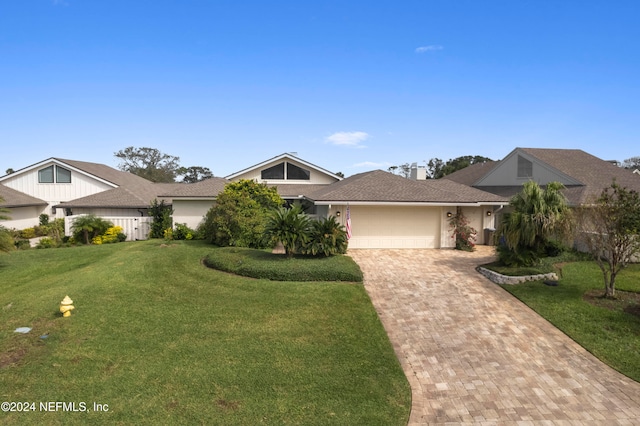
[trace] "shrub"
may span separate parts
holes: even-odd
[[[470,222],[463,214],[460,208],[457,208],[457,213],[450,218],[449,222],[449,226],[453,233],[452,238],[455,238],[455,247],[457,250],[470,251],[474,250],[477,232],[474,228],[470,226]]]
[[[153,217],[153,221],[151,225],[150,238],[163,238],[165,229],[172,227],[172,216],[173,211],[171,207],[166,205],[163,199],[159,204],[157,199],[155,199],[149,208],[148,212],[149,216]]]
[[[112,223],[94,215],[83,215],[75,219],[72,228],[73,236],[76,241],[82,241],[86,244],[89,244],[96,237],[105,233],[113,225]]]
[[[226,247],[213,250],[203,261],[206,266],[219,270],[253,278],[283,281],[338,281],[361,282],[363,278],[361,269],[349,256],[316,257],[300,256],[288,258],[265,251],[246,248]]]
[[[36,236],[36,232],[34,228],[32,227],[30,228],[26,228],[20,231],[20,238],[27,239],[35,238]]]
[[[49,215],[48,215],[44,213],[39,215],[39,225],[42,226],[47,226],[49,223]]]
[[[15,244],[16,249],[21,250],[25,250],[31,248],[31,246],[29,240],[19,239],[15,241],[14,246]]]
[[[217,197],[216,204],[207,213],[203,222],[198,231],[208,241],[219,246],[232,246],[262,248],[267,246],[267,241],[264,235],[265,225],[269,211],[276,207],[283,205],[283,201],[279,196],[276,189],[250,180],[242,180],[227,185],[222,193]]]
[[[191,240],[195,238],[196,232],[190,228],[185,224],[177,223],[173,230],[173,240]]]
[[[343,226],[339,224],[333,216],[311,221],[311,227],[309,233],[309,240],[303,249],[304,253],[314,255],[320,254],[327,256],[346,253],[348,242],[346,232]]]
[[[274,210],[268,218],[265,229],[265,235],[273,245],[279,242],[283,244],[286,254],[290,257],[303,250],[310,240],[311,223],[308,216],[302,210],[302,208],[298,203],[290,208],[280,207]]]
[[[102,235],[94,237],[92,240],[92,244],[107,244],[120,242],[126,240],[126,235],[121,231],[123,231],[122,227],[118,226],[113,226],[108,228],[106,232]]]
[[[56,244],[54,240],[50,238],[42,238],[38,243],[36,246],[37,249],[43,249],[56,247]]]

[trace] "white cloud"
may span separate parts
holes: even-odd
[[[358,163],[353,165],[352,167],[355,168],[368,168],[383,169],[387,169],[390,165],[390,163],[382,162],[384,163],[366,161],[364,162]]]
[[[427,45],[425,46],[421,46],[415,49],[416,54],[417,53],[423,53],[433,51],[443,50],[444,48],[443,46],[439,45]]]
[[[334,145],[346,146],[350,146],[360,148],[366,147],[362,143],[370,137],[366,132],[356,131],[354,132],[337,132],[325,138],[325,141]]]

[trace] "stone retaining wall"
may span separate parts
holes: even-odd
[[[479,267],[475,269],[487,278],[493,282],[497,284],[518,284],[529,281],[550,280],[557,281],[558,279],[556,273],[539,274],[535,275],[519,276],[506,276],[482,267]]]

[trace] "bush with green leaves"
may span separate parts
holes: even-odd
[[[455,239],[455,249],[465,251],[472,251],[474,250],[477,232],[474,228],[470,226],[470,220],[462,213],[462,209],[458,206],[456,214],[449,219],[449,227],[452,232],[452,238]]]
[[[172,231],[172,239],[177,240],[191,240],[196,238],[196,232],[187,226],[186,223],[177,223],[174,227]]]
[[[165,200],[159,202],[155,198],[148,210],[148,215],[154,218],[150,228],[150,238],[163,238],[165,229],[172,228],[172,218],[173,210],[170,206],[166,205]]]
[[[309,240],[304,247],[304,253],[312,255],[318,255],[331,256],[337,254],[343,254],[347,252],[348,241],[346,232],[343,226],[339,224],[333,216],[316,220],[312,220],[309,232]]]
[[[268,218],[265,230],[265,235],[273,246],[279,242],[283,244],[286,254],[291,257],[296,253],[303,251],[310,239],[311,235],[311,222],[308,216],[303,212],[302,208],[298,203],[289,208],[280,207],[272,211]]]
[[[250,180],[242,180],[227,185],[222,193],[217,196],[216,203],[207,213],[203,222],[198,231],[207,241],[219,246],[236,246],[241,247],[264,248],[268,243],[264,234],[266,222],[269,211],[284,204],[276,189]]]
[[[52,239],[48,237],[44,237],[39,240],[36,246],[36,249],[40,249],[53,248],[57,246],[55,241]]]
[[[104,234],[114,224],[102,218],[92,214],[88,215],[83,215],[76,218],[75,219],[71,227],[74,239],[89,245],[94,237]]]
[[[573,218],[566,199],[561,191],[564,187],[561,183],[551,182],[543,189],[535,181],[528,181],[523,186],[522,191],[512,197],[509,204],[514,210],[504,214],[498,230],[500,237],[500,244],[498,248],[499,259],[506,265],[521,266],[530,266],[538,263],[540,259],[550,253],[557,252],[562,246],[561,242],[571,235],[574,223]]]

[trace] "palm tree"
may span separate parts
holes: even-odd
[[[289,208],[280,207],[274,210],[267,220],[265,235],[273,242],[282,242],[286,253],[290,258],[303,247],[309,241],[310,223],[310,219],[303,211],[301,205],[297,204]]]
[[[81,216],[75,219],[72,226],[73,233],[76,238],[81,235],[84,237],[84,241],[86,244],[90,244],[92,238],[105,232],[113,224],[101,218],[91,214]]]
[[[499,234],[503,236],[506,247],[513,253],[525,256],[528,260],[522,259],[522,263],[532,263],[537,261],[552,240],[561,240],[570,234],[572,227],[571,216],[567,201],[561,191],[564,187],[560,182],[550,182],[544,190],[535,181],[529,181],[523,185],[523,189],[510,200],[510,205],[514,211],[504,214],[500,225]]]

